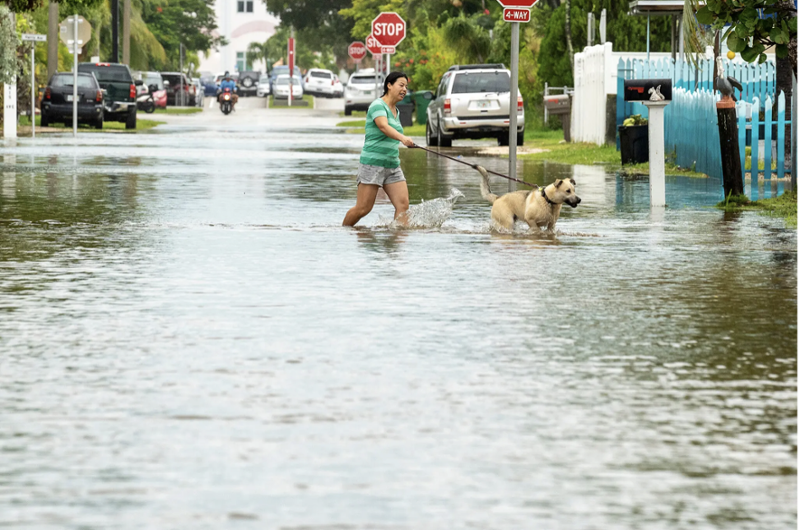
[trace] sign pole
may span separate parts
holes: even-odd
[[[294,30],[292,27],[291,31],[291,35],[288,42],[288,51],[289,73],[289,83],[288,106],[291,107],[293,99],[293,83],[295,60],[295,53]]]
[[[375,93],[375,97],[377,100],[378,88],[378,68],[377,55],[373,54],[374,70]]]
[[[73,66],[73,137],[77,138],[77,132],[78,116],[77,112],[78,100],[78,89],[77,91],[78,83],[78,14],[73,14],[73,55],[74,59]]]
[[[512,22],[511,35],[511,84],[509,98],[509,175],[512,179],[516,179],[517,159],[517,122],[518,114],[517,109],[519,46],[519,22]],[[515,191],[514,181],[509,180],[509,192]]]
[[[31,46],[31,118],[32,134],[32,138],[35,138],[35,59],[34,55],[35,47],[35,43],[32,43]]]

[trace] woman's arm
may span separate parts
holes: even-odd
[[[412,147],[414,144],[410,138],[401,134],[388,124],[388,119],[384,116],[379,116],[374,119],[374,122],[380,131],[390,138],[394,139],[399,141],[408,147]]]

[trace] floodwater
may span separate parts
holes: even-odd
[[[356,230],[338,226],[355,199],[354,179],[361,139],[331,127],[342,118],[297,110],[182,117],[147,134],[22,139],[0,153],[0,528],[218,529],[783,529],[797,527],[797,237],[781,220],[753,213],[725,214],[710,207],[723,195],[719,181],[669,177],[666,212],[649,211],[647,178],[622,178],[599,167],[520,162],[520,177],[540,184],[574,176],[582,205],[563,211],[556,236],[491,233],[475,170],[416,150],[401,153],[413,204],[462,192],[442,226],[398,231],[385,226],[394,211],[384,198]],[[455,149],[469,160],[503,173],[508,162]],[[506,182],[492,180],[495,192],[507,189]]]

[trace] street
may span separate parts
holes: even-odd
[[[626,177],[597,165],[566,165],[519,159],[517,176],[540,185],[574,177],[581,205],[563,213],[555,235],[491,232],[477,171],[420,150],[400,149],[413,209],[430,208],[425,226],[403,231],[389,225],[394,210],[384,196],[355,230],[339,226],[356,197],[355,177],[364,136],[337,128],[339,100],[318,100],[318,109],[266,109],[262,99],[241,99],[237,111],[226,117],[214,107],[190,116],[157,116],[167,123],[140,134],[45,135],[8,142],[0,150],[0,399],[3,466],[0,525],[19,528],[404,528],[556,529],[785,528],[795,526],[797,235],[780,220],[749,212],[725,214],[710,207],[722,193],[719,180],[667,176],[667,209],[650,211],[647,178]],[[508,169],[507,158],[477,155],[476,143],[463,142],[447,152],[501,173]],[[431,201],[451,195],[453,187],[464,195],[451,208]],[[501,194],[508,184],[499,179],[491,184]]]

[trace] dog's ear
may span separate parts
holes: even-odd
[[[557,179],[554,184],[556,189],[558,189],[563,182],[563,180],[561,179]]]
[[[576,180],[575,182],[574,178],[570,178],[570,181],[573,186],[576,186]]]

